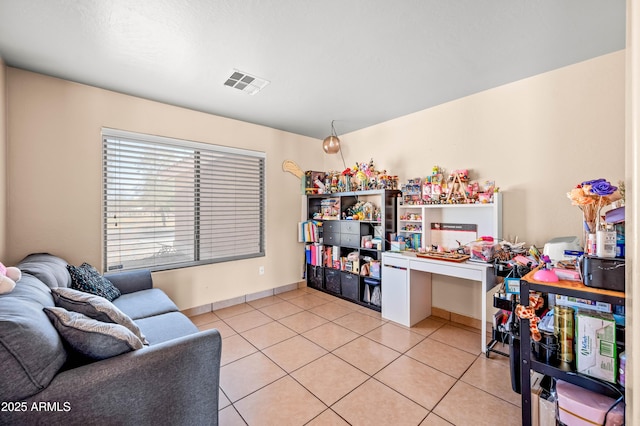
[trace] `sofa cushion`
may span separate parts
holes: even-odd
[[[61,338],[43,311],[43,307],[49,307],[55,305],[48,287],[34,276],[25,273],[12,292],[0,296],[0,401],[18,401],[39,392],[48,385],[67,360],[67,355]]]
[[[128,329],[136,335],[144,344],[148,344],[147,340],[138,327],[129,317],[109,301],[103,297],[87,293],[70,288],[52,288],[51,290],[56,307],[61,307],[67,310],[80,313],[98,321],[120,324]]]
[[[175,304],[161,289],[155,288],[122,295],[112,302],[122,311],[134,320],[162,314],[169,312],[177,312],[178,308]]]
[[[30,254],[22,260],[16,266],[21,269],[22,273],[27,273],[36,277],[50,288],[59,287],[71,287],[71,277],[66,267],[68,262],[56,256],[46,253]]]
[[[92,359],[99,360],[108,358],[143,347],[142,341],[128,329],[122,325],[98,321],[76,312],[71,312],[59,307],[45,307],[44,311],[67,344],[82,355]]]
[[[136,322],[147,337],[151,345],[157,344],[163,342],[187,335],[197,333],[199,330],[185,315],[179,312],[170,312],[165,314],[153,316],[136,320]]]
[[[93,266],[85,262],[81,266],[77,267],[72,265],[67,265],[67,268],[71,276],[72,280],[71,288],[79,290],[106,298],[107,300],[112,301],[121,295],[120,291],[107,279],[102,276]]]

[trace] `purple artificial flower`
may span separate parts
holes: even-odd
[[[608,196],[614,193],[618,188],[612,185],[606,180],[602,179],[603,180],[596,181],[591,187],[591,192],[597,195],[602,197],[604,196]]]
[[[593,185],[600,182],[606,182],[606,180],[602,178],[597,179],[583,182],[582,181],[581,186],[589,185]]]

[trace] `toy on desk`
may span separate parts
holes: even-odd
[[[533,278],[535,280],[543,282],[557,282],[559,281],[558,277],[555,272],[551,267],[551,261],[548,255],[542,255],[541,260],[545,265],[540,269],[534,273]]]
[[[541,333],[538,328],[538,324],[540,319],[535,312],[544,306],[544,299],[540,293],[529,293],[529,306],[517,305],[515,311],[516,316],[522,319],[528,319],[530,323],[530,330],[531,336],[534,341],[540,341],[542,337]]]
[[[481,236],[478,240],[470,242],[469,247],[471,258],[473,260],[488,262],[492,262],[494,259],[496,251],[499,246],[494,240],[494,238],[490,236]]]
[[[529,249],[529,255],[533,257],[537,263],[540,263],[541,261],[541,256],[542,256],[538,248],[534,245],[531,245]]]

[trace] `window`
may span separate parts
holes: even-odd
[[[159,270],[264,256],[265,212],[265,153],[107,129],[103,129],[103,199],[104,267],[106,271],[146,268]]]

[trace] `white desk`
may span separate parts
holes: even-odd
[[[382,318],[410,327],[431,315],[431,274],[437,274],[477,281],[482,284],[482,297],[480,301],[482,314],[481,323],[482,332],[481,339],[481,353],[486,353],[487,320],[486,293],[496,286],[492,264],[469,262],[460,263],[422,258],[410,252],[384,252],[382,256]]]

